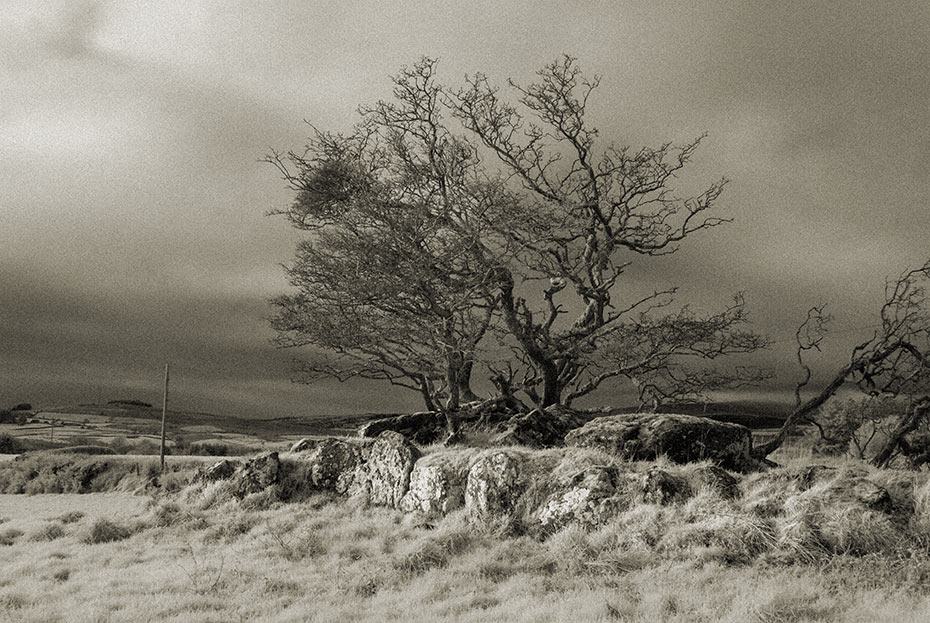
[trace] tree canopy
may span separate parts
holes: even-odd
[[[710,360],[763,348],[767,341],[749,328],[744,300],[739,294],[722,310],[705,316],[675,304],[676,288],[662,284],[646,294],[631,295],[622,280],[632,262],[675,252],[688,237],[729,221],[713,214],[727,180],[715,180],[695,194],[680,195],[673,185],[677,173],[689,164],[702,139],[638,150],[601,140],[586,111],[600,79],[585,77],[574,58],[565,56],[545,66],[527,87],[510,82],[517,103],[509,103],[484,75],[469,76],[461,87],[449,87],[438,82],[436,60],[424,59],[394,77],[393,99],[360,109],[360,122],[346,135],[315,130],[305,153],[272,154],[270,158],[296,193],[293,204],[280,212],[307,235],[287,269],[294,291],[273,300],[279,311],[273,321],[281,346],[309,346],[313,354],[299,366],[302,379],[362,377],[389,381],[421,392],[427,407],[453,409],[474,398],[473,377],[480,368],[504,397],[527,399],[541,407],[576,400],[614,379],[631,381],[644,404],[696,397],[709,390],[758,382],[765,374],[752,368],[710,368]]]

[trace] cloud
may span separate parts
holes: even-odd
[[[367,386],[350,399],[341,388],[283,390],[287,355],[269,348],[266,298],[287,287],[278,264],[289,259],[298,235],[263,212],[287,204],[290,194],[271,168],[257,162],[270,148],[297,148],[304,140],[304,117],[325,129],[347,130],[357,105],[390,96],[388,75],[425,54],[439,57],[442,78],[456,83],[463,74],[484,71],[496,82],[533,80],[533,70],[564,52],[578,56],[584,70],[604,76],[590,109],[603,138],[637,146],[710,134],[677,185],[684,195],[723,175],[732,180],[720,207],[735,223],[690,240],[678,255],[630,267],[631,288],[682,284],[682,300],[711,311],[736,290],[745,290],[760,326],[780,337],[790,332],[809,304],[830,301],[841,330],[868,324],[881,299],[883,279],[923,260],[926,250],[926,197],[930,196],[930,113],[927,109],[930,5],[915,1],[850,5],[838,2],[578,3],[567,16],[561,2],[277,3],[274,8],[242,0],[167,0],[155,3],[62,1],[5,4],[0,76],[9,94],[0,113],[0,264],[2,363],[17,370],[19,384],[38,377],[75,391],[84,377],[115,379],[130,389],[146,382],[166,358],[175,357],[212,401],[288,410],[306,408],[299,396],[364,406]]]

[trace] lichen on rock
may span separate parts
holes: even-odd
[[[360,474],[365,482],[356,484],[364,487],[370,504],[399,508],[401,500],[407,492],[414,465],[421,455],[420,450],[405,437],[394,431],[387,430],[381,433],[369,449],[364,467]]]
[[[415,512],[429,517],[447,514],[452,511],[463,506],[465,502],[465,491],[468,472],[468,458],[472,453],[468,451],[449,450],[434,453],[420,458],[416,463],[411,473],[408,491],[401,500],[400,509],[406,512]]]
[[[479,456],[468,471],[465,493],[465,506],[472,518],[480,520],[498,516],[511,516],[524,486],[521,481],[520,458],[518,454],[505,451],[492,451]]]

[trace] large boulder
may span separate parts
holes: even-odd
[[[281,467],[278,452],[269,452],[255,457],[238,467],[232,477],[232,494],[241,499],[248,495],[260,492],[273,485],[278,484]]]
[[[414,465],[420,456],[419,450],[405,436],[393,431],[383,431],[368,450],[363,472],[364,481],[361,485],[367,493],[368,502],[372,504],[399,508],[401,500],[407,492]]]
[[[306,475],[312,488],[332,491],[344,495],[350,493],[358,481],[360,469],[364,463],[364,454],[363,449],[359,444],[336,438],[327,438],[318,442],[313,450],[299,454],[297,458],[301,462],[306,464]]]
[[[401,501],[400,508],[406,512],[414,512],[430,517],[444,515],[464,505],[466,481],[468,473],[467,452],[441,451],[422,457],[416,463],[410,475],[409,488]]]
[[[521,477],[519,456],[505,451],[492,451],[481,456],[473,463],[468,473],[465,492],[465,505],[471,517],[480,520],[498,516],[511,516],[524,487]]]
[[[496,445],[523,445],[531,447],[540,448],[559,446],[564,444],[565,437],[568,432],[581,426],[592,419],[593,415],[568,408],[561,405],[555,405],[542,409],[535,409],[527,413],[520,413],[512,416],[503,424],[498,427],[499,433],[493,438]]]
[[[705,418],[678,414],[639,413],[599,417],[568,433],[565,438],[566,445],[599,449],[619,456],[626,460],[652,461],[663,455],[675,463],[685,463],[709,460],[721,467],[736,471],[747,471],[758,466],[750,456],[751,442],[751,430],[743,426],[720,422]]]

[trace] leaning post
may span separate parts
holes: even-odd
[[[165,471],[166,430],[166,420],[168,396],[169,370],[169,364],[166,363],[165,368],[163,406],[161,424],[160,464],[161,473]]]

